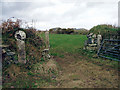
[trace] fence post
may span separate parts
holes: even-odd
[[[24,40],[26,37],[26,35],[24,31],[18,30],[20,31],[16,31],[15,33],[15,37],[17,41],[18,51],[18,62],[21,63],[25,64],[26,62],[26,57],[25,44]]]

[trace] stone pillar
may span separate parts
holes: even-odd
[[[49,49],[49,31],[46,31],[45,33],[46,45],[46,49]]]
[[[92,39],[91,35],[88,39],[88,43],[91,44],[92,44]]]
[[[96,44],[95,38],[96,40],[96,35],[95,33],[92,37],[92,43],[95,44]]]
[[[42,55],[44,59],[45,60],[49,60],[50,59],[49,50],[49,31],[47,31],[46,30],[45,35],[46,47],[47,48],[42,51]]]
[[[21,30],[17,31],[16,30],[15,37],[17,41],[18,51],[18,62],[21,63],[25,64],[26,62],[26,57],[25,44],[24,40],[26,37],[26,35],[24,31],[19,31]]]
[[[102,37],[99,33],[97,36],[97,47],[99,50],[101,43]]]

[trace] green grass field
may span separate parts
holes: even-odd
[[[87,38],[85,35],[73,35],[59,34],[50,34],[50,52],[53,53],[63,54],[66,53],[72,53],[70,54],[75,53],[76,53],[76,50],[80,48],[83,48],[84,46],[84,41],[88,39]]]
[[[83,49],[85,40],[87,40],[87,39],[86,35],[74,35],[58,34],[50,34],[50,52],[51,56],[54,56],[54,60],[56,60],[60,66],[64,73],[67,73],[63,76],[68,78],[68,74],[69,75],[71,72],[73,76],[68,79],[65,78],[65,79],[67,83],[67,79],[68,83],[73,81],[70,81],[69,80],[72,80],[74,77],[75,79],[79,77],[80,73],[83,72],[82,75],[83,73],[85,77],[89,77],[87,75],[92,76],[90,77],[94,77],[94,75],[101,75],[97,77],[100,77],[104,74],[98,74],[101,72],[101,73],[103,72],[107,78],[106,77],[106,81],[108,78],[106,74],[106,72],[110,72],[108,71],[113,69],[113,68],[117,70],[118,68],[118,63],[117,61],[113,61],[108,59],[100,58],[98,57],[95,51],[85,50]],[[97,70],[98,66],[100,68],[105,68],[105,71],[102,71]],[[73,72],[78,69],[81,68],[81,71],[79,72]],[[87,71],[88,72],[90,73],[84,74],[87,72],[85,72],[89,67],[90,68],[92,68]],[[96,80],[96,82],[97,82],[99,86],[100,84],[102,82],[103,83],[105,83],[101,81],[101,82],[100,82]],[[63,84],[64,87],[64,84],[66,84],[65,87],[67,87],[67,85],[68,84],[64,83]],[[84,66],[81,65],[85,65],[85,67],[88,67],[88,68],[84,68]],[[114,78],[111,75],[110,79]],[[69,66],[73,66],[74,67],[69,67]],[[95,70],[94,73],[92,70]],[[84,80],[86,79],[83,76]],[[90,74],[91,72],[92,71],[92,74]],[[75,83],[72,83],[72,84],[73,85]],[[74,69],[73,71],[71,70]],[[69,84],[68,86],[70,87]],[[79,74],[76,74],[77,73]],[[63,80],[63,77],[62,78]]]
[[[116,61],[112,61],[107,59],[101,58],[94,58],[94,55],[98,56],[96,54],[96,52],[88,50],[85,50],[83,49],[84,45],[84,41],[88,39],[87,38],[86,35],[75,35],[59,34],[50,34],[50,54],[53,56],[58,56],[62,58],[66,57],[65,56],[65,55],[70,54],[72,56],[77,56],[75,57],[82,56],[82,59],[89,61],[88,62],[90,61],[96,64],[97,63],[99,62],[100,65],[109,65],[113,67],[114,68],[118,68],[118,62]],[[81,59],[77,58],[75,59],[79,59],[79,60]],[[88,59],[85,59],[86,58]]]
[[[83,49],[84,45],[84,41],[88,39],[87,38],[86,35],[75,35],[59,34],[51,34],[49,35],[50,43],[50,55],[55,56],[62,57],[60,58],[65,58],[67,54],[68,54],[74,57],[74,56],[78,58],[75,59],[82,60],[86,60],[88,62],[93,62],[95,64],[99,64],[100,66],[105,65],[109,65],[109,66],[114,68],[118,68],[118,61],[115,61],[107,59],[102,58],[98,58],[95,51],[85,50]],[[44,39],[45,39],[45,37],[44,33],[38,35]],[[79,57],[80,55],[81,59],[77,57]],[[97,57],[97,58],[94,58],[94,56]]]

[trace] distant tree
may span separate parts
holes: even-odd
[[[50,29],[49,32],[52,33],[53,31],[53,29]]]
[[[66,33],[66,29],[61,29],[61,34],[65,34]]]
[[[69,34],[74,33],[74,29],[69,28],[67,29],[66,30],[66,34]]]
[[[61,34],[61,28],[58,28],[56,31],[57,34]]]

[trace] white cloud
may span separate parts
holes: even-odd
[[[3,3],[3,19],[6,19],[10,17],[14,17],[21,18],[29,22],[29,24],[32,20],[32,18],[35,22],[35,24],[36,28],[45,30],[46,29],[52,28],[55,27],[62,27],[67,28],[72,27],[81,28],[85,28],[89,29],[96,25],[101,24],[117,24],[118,22],[118,4],[118,0],[83,0],[61,0],[30,0],[32,1],[24,0],[4,0]]]

